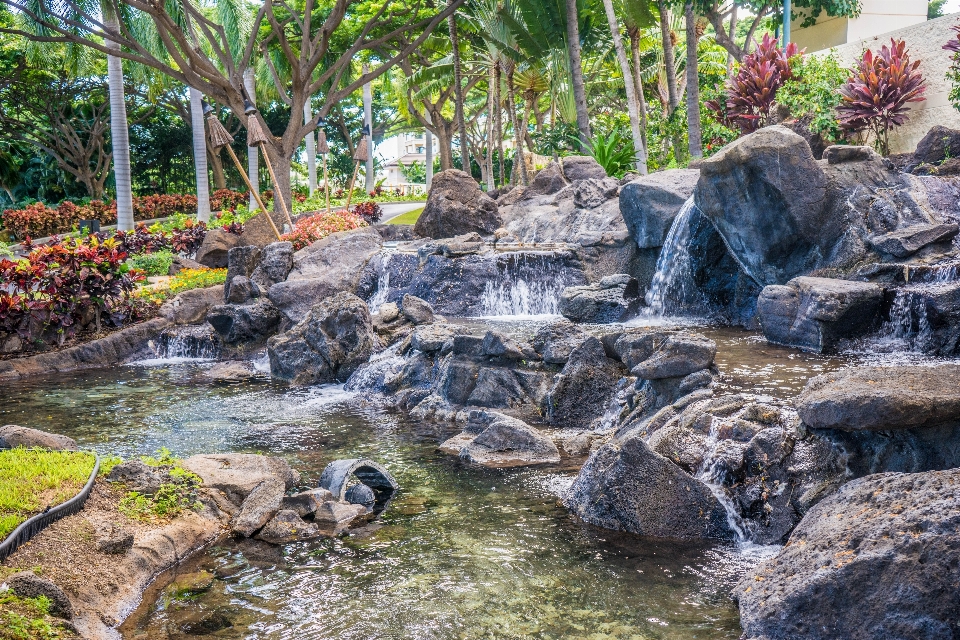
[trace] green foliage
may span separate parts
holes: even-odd
[[[944,16],[944,6],[948,0],[928,0],[928,10],[927,19],[930,20]]]
[[[180,459],[172,454],[172,452],[166,447],[162,447],[156,452],[156,456],[141,456],[140,460],[149,466],[155,467],[168,466],[178,464]]]
[[[163,288],[149,288],[145,287],[138,290],[133,294],[136,299],[145,301],[154,305],[159,305],[168,299],[175,297],[180,292],[199,288],[203,288],[224,283],[226,278],[227,269],[205,269],[183,269],[170,279]]]
[[[402,162],[398,162],[400,171],[403,176],[405,181],[412,183],[421,184],[426,182],[426,167],[424,163],[414,161],[408,165],[404,165]]]
[[[123,462],[121,457],[114,455],[105,455],[101,456],[100,465],[98,473],[98,477],[107,476],[114,467]]]
[[[538,154],[548,156],[561,156],[575,152],[578,148],[578,130],[575,124],[571,123],[557,122],[552,125],[544,126],[543,130],[532,134],[534,145],[534,151]]]
[[[602,166],[608,175],[621,178],[626,172],[635,169],[636,161],[632,140],[615,130],[605,136],[599,133],[592,139],[588,150],[590,155]]]
[[[842,100],[837,90],[849,77],[849,70],[842,67],[836,57],[832,54],[827,56],[805,56],[795,59],[791,65],[794,76],[782,85],[776,94],[776,102],[788,108],[791,116],[798,119],[810,116],[809,128],[812,132],[818,133],[827,141],[835,143],[842,141],[845,137],[836,118],[836,109]]]
[[[949,94],[949,99],[954,108],[960,110],[960,24],[949,27],[954,31],[956,35],[945,43],[942,48],[953,53],[951,65],[946,74],[947,79],[951,81],[951,90]]]
[[[201,507],[197,497],[197,490],[202,483],[202,478],[182,467],[180,459],[173,455],[169,449],[162,447],[155,456],[141,456],[141,461],[164,472],[169,480],[163,483],[155,494],[149,496],[135,491],[128,492],[118,505],[120,512],[131,518],[142,521],[165,520],[176,516],[186,510],[195,510]]]
[[[0,451],[0,539],[4,538],[17,526],[46,507],[57,505],[75,496],[87,481],[95,463],[95,455],[87,452],[55,451],[19,447]]]
[[[63,638],[77,637],[72,631],[64,627],[64,621],[50,617],[50,610],[52,603],[46,596],[39,596],[35,598],[22,598],[10,591],[0,594],[0,640],[59,640]]]
[[[142,271],[148,276],[163,276],[168,274],[174,259],[174,254],[168,250],[155,251],[157,252],[138,255],[130,259],[130,263],[131,267]]]

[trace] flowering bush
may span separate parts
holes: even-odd
[[[293,230],[281,236],[282,240],[291,241],[295,251],[303,248],[335,232],[350,230],[362,227],[367,225],[363,218],[356,214],[340,211],[328,213],[321,213],[298,220]]]
[[[144,301],[155,306],[162,304],[166,300],[175,296],[183,291],[206,287],[224,283],[226,279],[227,269],[183,269],[170,279],[166,287],[159,289],[141,288],[133,295],[137,300]]]
[[[851,71],[851,75],[846,83],[840,87],[841,104],[836,108],[841,127],[848,132],[854,133],[868,131],[873,132],[878,150],[886,156],[889,152],[888,130],[906,123],[911,103],[925,100],[926,81],[918,69],[920,60],[911,63],[904,40],[897,41],[892,39],[890,47],[884,45],[877,55],[867,49]]]
[[[762,42],[757,43],[755,52],[745,56],[737,75],[727,84],[727,100],[722,105],[716,100],[706,101],[705,106],[716,114],[721,122],[729,126],[738,128],[744,133],[755,131],[766,124],[778,90],[784,83],[792,77],[791,59],[802,54],[795,43],[788,43],[785,49],[778,47],[778,40],[765,33]]]
[[[29,341],[36,341],[52,334],[60,343],[86,325],[95,322],[98,331],[104,321],[118,327],[130,314],[129,295],[142,276],[129,268],[125,262],[127,256],[115,239],[99,240],[95,235],[87,239],[70,239],[32,248],[26,258],[18,261],[0,260],[0,330],[17,334]]]
[[[360,203],[354,206],[351,212],[355,215],[362,217],[367,224],[373,224],[380,220],[382,216],[382,209],[375,201],[369,201],[368,202]]]

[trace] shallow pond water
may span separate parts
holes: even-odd
[[[408,422],[383,410],[374,400],[349,394],[334,386],[292,389],[266,381],[230,386],[213,386],[202,378],[203,363],[128,366],[3,385],[0,423],[15,423],[68,435],[101,452],[131,457],[166,447],[179,456],[208,452],[258,452],[284,456],[304,475],[304,485],[314,485],[325,464],[337,458],[369,456],[388,466],[403,488],[377,522],[339,539],[298,543],[275,551],[260,545],[227,541],[214,546],[190,564],[211,571],[218,577],[210,591],[186,601],[151,596],[121,628],[125,638],[449,638],[736,639],[740,634],[737,610],[726,594],[756,558],[728,545],[671,542],[618,534],[576,523],[556,501],[575,473],[572,467],[501,470],[482,469],[436,453],[436,445],[453,432],[445,427]],[[823,358],[768,346],[746,331],[705,329],[718,343],[723,390],[794,396],[810,376],[842,366],[844,360]]]

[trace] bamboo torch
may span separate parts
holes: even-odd
[[[245,114],[247,118],[248,146],[261,148],[263,155],[266,164],[274,186],[274,195],[292,230],[294,225],[290,214],[283,199],[280,187],[266,149],[262,148],[264,144],[268,142],[268,138],[266,133],[259,123],[256,117],[257,110],[249,100],[245,100]]]
[[[351,204],[353,192],[359,168],[362,163],[366,163],[369,157],[369,146],[365,137],[370,133],[369,125],[364,125],[360,141],[354,155],[355,167],[351,181],[346,206],[348,213]]]
[[[329,151],[328,143],[323,126],[327,123],[322,116],[317,119],[317,127],[319,131],[318,140],[317,152],[321,154],[322,161],[326,208],[328,215],[330,212],[330,194],[328,177],[327,158]]]
[[[266,216],[278,240],[280,240],[280,233],[263,203],[258,192],[251,183],[245,169],[240,162],[231,146],[233,138],[223,125],[216,117],[213,107],[205,104],[204,111],[207,120],[211,145],[215,150],[225,147],[237,168],[239,173],[259,206]]]

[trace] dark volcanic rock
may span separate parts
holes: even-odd
[[[400,308],[404,316],[415,325],[428,324],[433,323],[435,318],[432,306],[427,302],[413,295],[407,294],[402,297]]]
[[[51,601],[50,614],[56,617],[69,620],[73,618],[73,609],[70,599],[63,590],[47,578],[39,576],[30,571],[25,571],[12,574],[2,582],[21,598],[35,598],[43,596]]]
[[[929,224],[915,225],[892,232],[872,237],[869,243],[880,252],[899,258],[910,256],[928,245],[948,241],[956,236],[960,230],[960,226],[953,223],[946,224]]]
[[[655,380],[667,378],[680,378],[708,368],[713,364],[717,349],[716,343],[702,336],[694,334],[668,335],[665,340],[656,345],[655,351],[647,358],[640,362],[631,369],[632,374],[643,380]]]
[[[201,265],[212,268],[223,268],[228,266],[228,250],[241,245],[240,236],[227,232],[222,229],[215,229],[207,232],[201,245],[197,251],[195,259]]]
[[[168,478],[156,467],[150,466],[139,460],[131,460],[115,465],[107,476],[107,481],[123,483],[129,491],[134,491],[148,496],[154,495]]]
[[[601,416],[609,405],[616,390],[618,381],[626,372],[619,367],[617,362],[608,358],[602,344],[597,338],[589,337],[572,350],[564,367],[557,379],[546,400],[546,416],[551,425],[569,428],[583,429],[588,427],[593,420]]]
[[[228,253],[228,269],[224,287],[224,301],[229,302],[243,303],[252,296],[231,296],[232,281],[239,276],[245,278],[245,285],[248,292],[253,290],[250,286],[250,278],[259,263],[262,251],[261,247],[250,245],[252,246],[240,246],[230,249]]]
[[[951,356],[960,354],[960,282],[948,282],[944,283],[912,285],[887,293],[891,299],[889,324],[896,326],[897,333],[908,340],[910,349],[937,356]]]
[[[443,443],[440,447],[442,451],[457,454],[465,460],[483,465],[497,467],[560,462],[559,452],[553,441],[523,421],[496,412],[480,411],[471,411],[465,432]]]
[[[560,314],[575,322],[600,324],[624,321],[636,315],[641,305],[638,281],[628,274],[617,274],[603,278],[598,284],[570,287],[563,291],[560,302]]]
[[[274,242],[263,248],[259,263],[250,276],[253,281],[265,291],[274,285],[285,280],[293,268],[294,260],[293,246],[291,242]]]
[[[316,524],[306,522],[293,510],[280,509],[260,531],[256,538],[274,544],[285,544],[297,541],[311,539],[321,536],[320,532]]]
[[[590,179],[580,180],[573,184],[573,200],[576,207],[584,209],[589,209],[597,207],[611,199],[616,197],[619,191],[619,182],[614,178],[592,178]]]
[[[553,364],[565,364],[569,358],[572,351],[586,340],[589,336],[573,323],[568,320],[563,319],[544,326],[539,329],[531,342],[534,349],[540,354],[545,362]]]
[[[566,156],[561,159],[563,172],[564,175],[568,181],[572,182],[589,179],[603,179],[608,176],[602,166],[592,156],[577,156]]]
[[[774,343],[820,352],[833,351],[842,340],[863,336],[879,327],[884,290],[876,284],[822,278],[798,277],[783,285],[771,285],[764,288],[758,300],[757,307],[760,322],[767,340]]]
[[[278,308],[269,302],[258,302],[254,304],[238,305],[221,305],[211,308],[207,315],[206,320],[217,332],[226,344],[251,343],[261,342],[275,333],[279,329],[283,316]]]
[[[524,189],[520,195],[525,199],[530,199],[535,197],[555,194],[565,188],[569,183],[565,178],[560,164],[554,161],[549,164],[535,175],[529,186]]]
[[[260,290],[258,286],[246,276],[236,275],[230,281],[229,294],[225,295],[225,302],[233,304],[243,304],[260,295]]]
[[[960,158],[960,131],[939,125],[934,125],[919,143],[914,153],[913,160],[907,167],[907,171],[911,171],[921,164],[939,165],[949,158]]]
[[[809,381],[797,401],[797,409],[805,424],[816,429],[828,429],[882,431],[960,424],[960,364],[943,364],[934,366],[857,367],[815,377]]]
[[[675,217],[685,203],[693,193],[701,172],[696,169],[674,169],[655,173],[635,179],[622,187],[620,193],[620,210],[631,236],[641,249],[658,247],[662,246]]]
[[[960,637],[960,592],[957,588],[957,568],[960,563],[960,470],[911,474],[883,474],[852,481],[811,509],[791,535],[788,543],[778,555],[762,564],[733,590],[739,604],[744,637],[750,640],[826,639],[853,638],[867,640],[949,638]]]
[[[502,225],[496,202],[481,190],[477,182],[467,173],[455,169],[451,169],[434,175],[427,203],[415,226],[415,235],[432,238],[448,238],[466,233],[475,232],[485,235],[490,235]]]
[[[296,384],[313,384],[321,382],[345,381],[356,368],[366,362],[376,345],[376,339],[370,314],[365,302],[352,294],[344,292],[326,299],[314,306],[302,321],[286,333],[274,337],[268,343],[268,353],[270,360],[272,376]]]
[[[652,451],[638,434],[605,445],[592,454],[584,465],[562,502],[579,517],[590,524],[612,529],[623,530],[640,535],[674,538],[711,538],[728,539],[732,536],[723,507],[706,486],[663,457]]]

